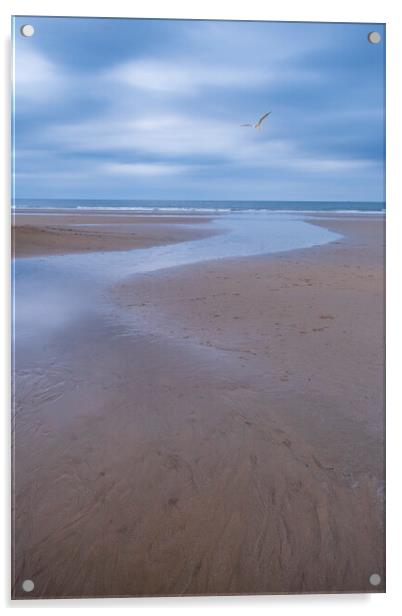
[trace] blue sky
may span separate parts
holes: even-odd
[[[15,21],[15,66],[14,83],[15,197],[22,198],[313,200],[373,201],[384,200],[384,43],[369,45],[366,34],[375,29],[385,36],[383,25],[99,19],[17,17]],[[243,123],[255,122],[265,111],[273,111],[260,131],[239,126]],[[23,23],[33,23],[36,32],[32,38],[23,38],[18,31]]]

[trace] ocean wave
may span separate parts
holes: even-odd
[[[194,207],[102,207],[78,206],[72,209],[84,210],[89,211],[93,210],[102,211],[124,211],[147,212],[186,212],[209,213],[223,212],[226,213],[248,213],[263,214],[268,212],[298,214],[338,213],[365,214],[378,214],[385,213],[385,209],[377,210],[351,209],[289,209],[261,207],[257,208],[222,208],[218,207],[214,208]]]
[[[87,206],[79,205],[72,207],[53,206],[29,205],[12,206],[13,213],[22,210],[62,212],[71,211],[90,211],[107,212],[109,213],[118,211],[151,213],[166,212],[178,214],[183,213],[212,213],[263,214],[269,213],[300,214],[310,215],[319,214],[370,214],[374,215],[385,214],[385,208],[373,210],[374,209],[346,209],[342,208],[336,209],[329,208],[323,209],[319,208],[315,209],[301,209],[266,207],[249,208],[233,207],[204,207],[188,206],[180,207],[152,206],[148,207],[144,206]]]
[[[93,210],[110,211],[126,211],[157,212],[161,211],[174,212],[228,212],[235,211],[227,208],[207,208],[185,207],[116,207],[101,207],[97,206],[93,207],[87,206],[78,206],[70,209],[86,210],[89,211]]]

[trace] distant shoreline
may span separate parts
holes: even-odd
[[[237,201],[221,200],[130,200],[62,199],[47,200],[43,199],[22,199],[16,201],[12,208],[13,213],[24,211],[42,211],[53,212],[57,211],[112,212],[166,213],[205,213],[209,214],[232,213],[256,213],[260,212],[314,214],[331,212],[342,213],[385,213],[385,202],[381,201],[370,202],[356,201],[279,201],[273,200],[263,201],[241,200]]]
[[[11,213],[16,214],[25,213],[29,214],[44,213],[56,215],[60,213],[72,212],[79,213],[109,213],[117,215],[121,213],[155,215],[190,215],[194,214],[201,215],[205,215],[231,213],[257,213],[282,213],[287,214],[291,213],[300,214],[326,214],[330,213],[337,214],[362,214],[385,215],[385,210],[362,210],[355,209],[343,210],[339,209],[327,210],[286,210],[264,209],[256,210],[252,209],[244,210],[217,209],[175,208],[111,208],[89,208],[79,207],[77,208],[13,208]]]

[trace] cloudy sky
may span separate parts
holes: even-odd
[[[15,57],[14,86],[15,192],[17,198],[313,200],[383,201],[384,117],[384,44],[369,45],[366,34],[374,29],[384,34],[383,27],[364,24],[331,24],[51,18],[16,18],[14,41]],[[239,126],[243,123],[254,122],[266,111],[273,111],[261,131]],[[18,31],[23,23],[34,24],[35,35],[24,39]]]

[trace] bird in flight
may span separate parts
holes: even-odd
[[[255,125],[249,123],[240,125],[243,127],[252,127],[260,130],[261,128],[262,122],[272,113],[270,112],[266,113],[258,120],[258,121]]]

